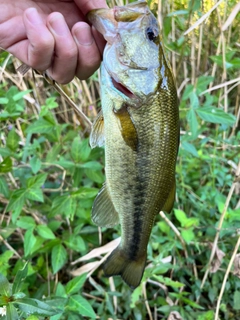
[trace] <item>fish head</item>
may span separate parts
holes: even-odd
[[[142,1],[123,6],[117,6],[111,9],[97,9],[92,11],[88,14],[88,18],[97,30],[103,35],[107,42],[104,50],[103,59],[103,64],[105,69],[111,80],[113,87],[131,100],[133,104],[135,103],[139,105],[139,102],[145,102],[151,95],[157,91],[162,73],[163,66],[160,54],[162,51],[158,22],[149,9],[146,2]]]

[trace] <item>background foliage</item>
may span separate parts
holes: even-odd
[[[234,0],[222,1],[203,22],[186,35],[188,29],[213,7],[213,1],[188,0],[158,1],[153,0],[148,3],[158,16],[162,31],[162,36],[175,74],[180,100],[181,142],[177,166],[177,198],[172,214],[167,216],[161,213],[154,226],[148,249],[148,265],[141,285],[133,292],[117,277],[106,279],[99,267],[108,253],[116,246],[120,232],[120,228],[99,230],[91,221],[91,210],[92,202],[104,180],[104,153],[102,148],[90,149],[88,143],[89,130],[61,95],[39,75],[28,72],[23,78],[16,70],[20,63],[4,51],[0,53],[0,271],[0,314],[7,312],[6,319],[79,319],[83,318],[120,319],[190,319],[204,320],[240,318],[240,277],[239,263],[240,193],[239,171],[240,131],[239,121],[240,113],[240,56],[239,27],[240,23],[239,6]],[[92,122],[100,106],[98,71],[87,82],[75,80],[62,88]]]

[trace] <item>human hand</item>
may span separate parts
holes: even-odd
[[[0,0],[0,47],[11,53],[23,62],[29,66],[40,71],[46,71],[50,77],[60,83],[68,83],[76,76],[81,79],[86,79],[99,67],[101,60],[101,56],[104,46],[104,40],[98,32],[86,22],[85,16],[91,9],[107,7],[105,0],[54,0],[50,1],[46,0]]]

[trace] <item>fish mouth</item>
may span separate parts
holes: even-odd
[[[88,12],[87,17],[88,21],[96,28],[98,32],[100,32],[108,43],[111,44],[113,43],[118,33],[119,25],[122,28],[129,28],[129,24],[132,29],[133,22],[136,22],[135,27],[137,27],[144,16],[149,13],[149,10],[146,1],[137,1],[136,3],[132,3],[125,6],[116,6],[112,9],[106,8],[95,9]]]
[[[116,89],[122,93],[126,96],[131,99],[137,99],[136,95],[132,93],[129,89],[119,82],[117,82],[112,76],[111,79],[112,83],[115,88]]]

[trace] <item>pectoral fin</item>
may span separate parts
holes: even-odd
[[[103,116],[102,111],[100,111],[95,120],[92,126],[92,129],[90,137],[90,144],[91,148],[98,146],[100,147],[104,145],[105,141],[104,130],[104,120]]]
[[[119,125],[121,132],[123,138],[125,142],[133,151],[137,151],[138,141],[138,137],[136,129],[132,120],[128,112],[127,107],[124,111],[124,109],[117,113],[116,112],[116,116],[119,120]]]
[[[92,210],[92,219],[95,224],[101,227],[112,227],[118,224],[119,224],[119,217],[117,212],[115,209],[110,197],[106,184],[104,184],[102,188],[99,192],[94,202]]]
[[[168,212],[169,214],[172,210],[174,204],[175,198],[176,188],[176,184],[175,179],[172,187],[172,188],[166,201],[162,210]]]

